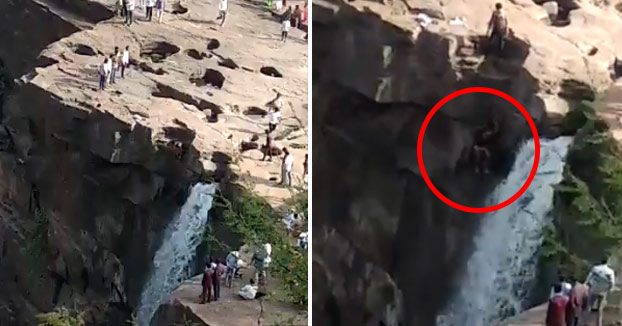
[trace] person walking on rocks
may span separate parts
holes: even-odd
[[[294,161],[293,157],[289,152],[288,148],[283,148],[284,158],[283,156],[282,169],[282,178],[281,185],[287,186],[291,186],[292,184],[292,170]]]
[[[585,283],[588,285],[590,293],[589,306],[593,311],[597,311],[597,326],[602,326],[603,309],[606,304],[606,297],[609,291],[613,289],[615,282],[615,273],[607,264],[606,258],[601,264],[593,267],[588,275]],[[597,307],[594,307],[595,303]]]
[[[146,5],[146,19],[151,22],[153,17],[153,10],[155,6],[155,0],[147,0]]]
[[[268,114],[269,119],[268,128],[269,132],[273,132],[275,130],[281,119],[281,114],[280,110],[283,104],[282,98],[281,97],[281,93],[277,92],[276,98],[266,104],[269,109]]]
[[[282,35],[281,41],[286,42],[288,34],[291,24],[291,19],[284,19],[282,22],[282,32],[281,37]]]
[[[264,148],[262,161],[264,161],[268,156],[268,161],[272,161],[272,139],[269,128],[268,130],[265,131],[266,135],[266,141],[265,148]]]
[[[135,0],[126,0],[127,8],[127,14],[125,18],[125,23],[127,26],[131,26],[133,22],[133,13],[135,9]]]
[[[121,66],[120,64],[121,70],[121,77],[124,78],[125,69],[128,67],[129,67],[129,46],[126,46],[125,50],[123,52],[121,59]]]
[[[563,293],[561,284],[557,283],[554,288],[555,295],[549,299],[546,317],[546,326],[567,326],[566,321],[566,311],[569,300],[568,296],[564,295]]]
[[[228,5],[228,0],[220,0],[219,5],[219,14],[217,18],[217,20],[220,19],[222,19],[220,25],[221,27],[224,26],[225,21],[227,13]]]
[[[100,65],[99,70],[99,90],[104,90],[106,85],[107,77],[107,68],[108,58],[105,58],[102,64]]]
[[[584,284],[580,282],[575,280],[574,284],[570,293],[569,302],[567,308],[566,320],[569,326],[580,326],[582,321],[582,317],[587,309],[589,297],[589,291],[588,287]]]
[[[155,6],[156,12],[156,16],[158,20],[158,23],[162,23],[163,16],[165,7],[165,0],[156,0]]]
[[[504,11],[501,3],[497,3],[493,12],[491,18],[489,22],[487,32],[487,36],[489,33],[489,46],[495,51],[497,55],[501,55],[504,48],[505,39],[508,31],[508,21],[506,15]]]

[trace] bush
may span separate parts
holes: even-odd
[[[83,313],[73,312],[63,307],[62,307],[51,313],[38,314],[36,317],[38,321],[37,326],[84,326],[85,322],[83,317]]]
[[[41,263],[45,260],[41,258],[46,256],[48,245],[48,234],[49,220],[37,209],[34,214],[34,221],[35,223],[34,228],[26,231],[25,236],[25,251],[27,256],[31,263],[31,266],[34,267],[33,271],[41,269]]]
[[[596,115],[590,106],[584,105],[581,109],[582,118],[575,113],[573,120],[578,123],[583,121],[569,150],[563,180],[555,189],[555,205],[556,219],[553,227],[546,230],[541,255],[546,261],[556,263],[562,275],[584,279],[589,271],[589,266],[608,256],[622,244],[622,173],[621,151],[617,142],[612,136],[606,123]]]

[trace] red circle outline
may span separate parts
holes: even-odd
[[[482,87],[471,87],[456,91],[450,94],[437,103],[427,115],[419,131],[417,145],[417,155],[418,163],[423,179],[430,189],[441,201],[454,208],[463,211],[473,213],[486,213],[501,209],[511,204],[523,195],[533,180],[537,172],[540,156],[540,145],[538,133],[534,123],[527,111],[519,102],[509,95],[501,91],[492,88]],[[471,93],[486,93],[496,95],[506,100],[514,105],[522,114],[526,119],[532,132],[534,141],[535,149],[534,162],[530,173],[526,181],[517,193],[516,193],[508,199],[498,204],[487,207],[471,207],[462,205],[454,202],[443,195],[432,183],[425,169],[422,154],[422,147],[425,131],[431,119],[441,107],[451,100],[459,96]]]

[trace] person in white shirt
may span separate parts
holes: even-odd
[[[155,6],[155,0],[147,0],[146,3],[146,19],[150,21],[151,23],[153,16],[153,10]]]
[[[266,295],[264,294],[266,293],[258,292],[258,288],[255,284],[255,280],[251,278],[248,284],[243,287],[242,288],[238,293],[243,299],[248,300],[258,299]]]
[[[120,66],[121,70],[121,77],[124,78],[125,69],[129,66],[129,58],[130,60],[129,53],[129,46],[126,46],[125,50],[123,51],[122,56],[120,62],[121,62]]]
[[[282,178],[281,185],[291,186],[292,184],[292,170],[294,161],[293,157],[289,152],[287,148],[283,148],[283,153],[285,154],[283,159],[282,168]]]
[[[615,284],[615,273],[607,264],[607,260],[603,260],[601,264],[593,267],[588,275],[585,283],[586,283],[589,288],[590,295],[589,306],[594,310],[598,311],[597,325],[602,326],[602,316],[603,309],[606,303],[606,297],[608,292],[612,290]],[[594,303],[596,303],[596,307],[594,307]]]
[[[107,77],[106,72],[106,63],[107,65],[108,58],[105,58],[103,62],[99,67],[98,74],[99,72],[99,90],[103,90],[105,89]]]
[[[107,58],[104,65],[104,71],[106,79],[106,83],[109,83],[112,70],[112,60],[111,58]]]
[[[135,9],[135,0],[126,0],[127,11],[125,19],[125,24],[130,27],[133,22],[133,12]]]
[[[222,19],[220,26],[224,26],[226,16],[227,12],[228,6],[227,0],[220,0],[219,5],[219,14],[217,18],[217,20],[220,19]]]
[[[306,232],[301,232],[299,236],[297,241],[297,245],[300,249],[305,250],[307,249],[308,243],[308,233]]]
[[[288,19],[284,19],[282,22],[282,39],[280,39],[284,42],[286,42],[286,41],[291,24],[291,21]]]
[[[559,283],[561,286],[561,294],[569,297],[572,289],[572,285],[566,281],[564,277],[560,277]],[[554,287],[551,288],[550,297],[548,298],[552,298],[556,294],[554,290]]]
[[[283,8],[283,1],[281,0],[277,0],[274,2],[275,8],[279,13]]]

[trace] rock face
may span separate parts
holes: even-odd
[[[247,117],[241,113],[247,108],[261,106],[273,98],[272,87],[284,94],[286,105],[275,145],[291,147],[297,161],[294,172],[300,176],[306,144],[306,43],[295,39],[275,50],[276,40],[254,40],[248,29],[248,23],[268,32],[272,26],[278,31],[278,23],[259,17],[247,3],[232,3],[227,30],[209,28],[208,18],[217,16],[217,8],[199,1],[184,1],[184,16],[167,13],[163,24],[139,21],[130,28],[124,27],[120,18],[113,18],[112,1],[27,1],[2,1],[0,11],[5,19],[0,25],[3,44],[25,44],[0,49],[0,56],[17,84],[1,106],[0,145],[0,288],[0,325],[31,325],[35,314],[62,305],[84,310],[88,324],[123,325],[137,304],[141,289],[151,269],[153,254],[160,244],[163,230],[185,200],[190,185],[201,180],[231,181],[238,175],[257,184],[255,191],[279,205],[289,192],[268,180],[280,170],[280,162],[255,162],[262,154],[257,150],[239,154],[238,144],[262,132],[268,123],[260,117]],[[125,77],[101,92],[97,91],[97,67],[116,45],[121,48],[130,45],[132,64]],[[268,65],[278,67],[285,77],[275,78],[262,75],[258,69]],[[200,61],[187,55],[189,49],[198,49],[205,54]],[[193,86],[189,79],[194,76],[210,79],[203,85]],[[232,62],[246,69],[229,69]],[[207,45],[218,42],[218,48],[207,49]],[[221,83],[213,86],[214,74]],[[32,28],[40,23],[47,28]],[[237,43],[253,45],[241,48]]]
[[[486,45],[484,33],[492,9],[489,1],[450,2],[442,1],[369,2],[314,1],[313,15],[314,47],[313,85],[314,153],[314,185],[324,191],[314,194],[313,288],[314,320],[320,324],[369,325],[434,325],[436,315],[448,299],[465,258],[469,253],[479,216],[455,210],[435,197],[421,178],[416,155],[418,132],[426,114],[439,100],[458,89],[477,86],[491,87],[509,94],[524,106],[536,124],[540,136],[557,136],[560,132],[561,117],[583,99],[593,99],[595,93],[605,90],[611,82],[610,71],[619,44],[619,17],[616,8],[583,2],[569,12],[570,24],[565,27],[551,26],[545,9],[530,1],[504,2],[512,31],[505,50],[498,56],[483,56]],[[510,103],[487,94],[472,94],[449,101],[433,118],[423,141],[423,158],[427,172],[437,188],[451,200],[465,205],[482,206],[484,197],[508,170],[516,144],[531,134],[524,119]],[[502,132],[492,151],[496,174],[485,176],[476,175],[463,155],[472,146],[476,129],[492,117],[499,122]],[[423,28],[414,19],[419,12],[429,15],[432,23]],[[455,23],[458,16],[467,24]]]

